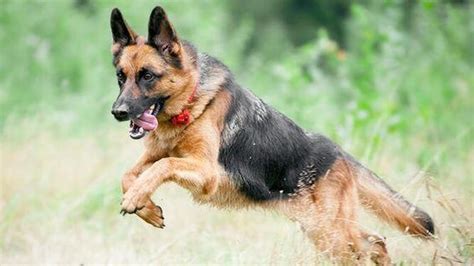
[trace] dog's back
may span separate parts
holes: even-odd
[[[252,200],[261,201],[276,199],[284,199],[295,194],[299,190],[317,183],[319,179],[329,172],[337,159],[346,161],[357,184],[359,196],[362,204],[382,219],[397,226],[401,230],[420,236],[429,236],[434,234],[433,222],[427,214],[406,200],[392,189],[382,180],[327,138],[318,134],[308,134],[290,119],[266,104],[252,93],[238,84],[225,66],[216,59],[206,55],[201,55],[207,60],[199,64],[206,70],[202,73],[226,73],[225,81],[220,88],[229,91],[232,98],[226,115],[224,128],[222,132],[219,161],[243,194]]]
[[[222,134],[221,145],[219,153],[219,161],[243,193],[250,198],[257,201],[284,198],[296,192],[298,186],[311,184],[327,171],[337,156],[337,147],[324,137],[310,138],[303,130],[287,117],[266,104],[252,93],[237,84],[230,76],[222,88],[230,92],[232,99],[225,120],[225,124]]]

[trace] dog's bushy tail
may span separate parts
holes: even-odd
[[[395,226],[402,231],[415,236],[429,239],[433,237],[434,233],[434,224],[432,218],[425,212],[413,204],[409,202],[371,171],[361,165],[357,165],[357,182],[358,194],[362,205],[373,213],[378,217]]]

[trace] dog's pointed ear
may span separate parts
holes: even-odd
[[[114,8],[111,13],[110,21],[113,38],[114,46],[118,46],[123,47],[135,43],[135,39],[139,36],[127,25],[119,9]]]
[[[163,55],[171,57],[175,59],[179,59],[181,51],[181,45],[178,38],[176,33],[173,27],[169,21],[165,12],[162,7],[157,6],[153,10],[150,15],[148,31],[148,44],[153,46],[160,51]]]

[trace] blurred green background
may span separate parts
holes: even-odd
[[[0,236],[1,262],[156,262],[183,263],[308,263],[323,259],[312,253],[310,244],[299,246],[304,239],[292,225],[275,215],[249,211],[242,213],[219,211],[192,204],[186,193],[174,187],[158,192],[171,228],[157,232],[133,217],[125,220],[118,218],[120,196],[119,177],[134,162],[142,145],[128,139],[127,125],[116,122],[110,114],[110,107],[118,92],[110,55],[111,38],[109,19],[111,9],[119,6],[130,26],[145,35],[149,14],[154,6],[163,5],[180,37],[191,41],[201,50],[218,58],[231,68],[241,84],[307,129],[327,135],[383,176],[395,187],[415,196],[429,212],[433,212],[441,233],[439,242],[422,256],[413,253],[413,248],[425,244],[404,238],[384,228],[379,229],[394,235],[395,262],[463,262],[472,261],[474,237],[472,233],[474,160],[474,9],[471,1],[397,0],[308,0],[240,1],[236,0],[170,1],[25,1],[1,0],[0,5],[0,148],[1,155]],[[254,245],[269,252],[262,255],[247,246]],[[185,220],[191,216],[199,216],[190,226]],[[413,241],[405,249],[403,241]],[[204,210],[209,216],[198,215]],[[44,249],[55,255],[45,255]],[[183,228],[190,231],[182,236]],[[204,234],[207,244],[202,244]]]

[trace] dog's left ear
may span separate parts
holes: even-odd
[[[128,45],[134,44],[138,35],[128,26],[123,17],[119,9],[114,8],[111,13],[110,21],[114,45],[112,46],[118,49],[122,48]]]
[[[173,27],[169,21],[165,12],[162,7],[157,6],[153,10],[150,15],[149,24],[148,44],[152,45],[161,52],[164,56],[170,57],[174,61],[180,58],[181,54],[181,45],[178,38],[176,33]]]

